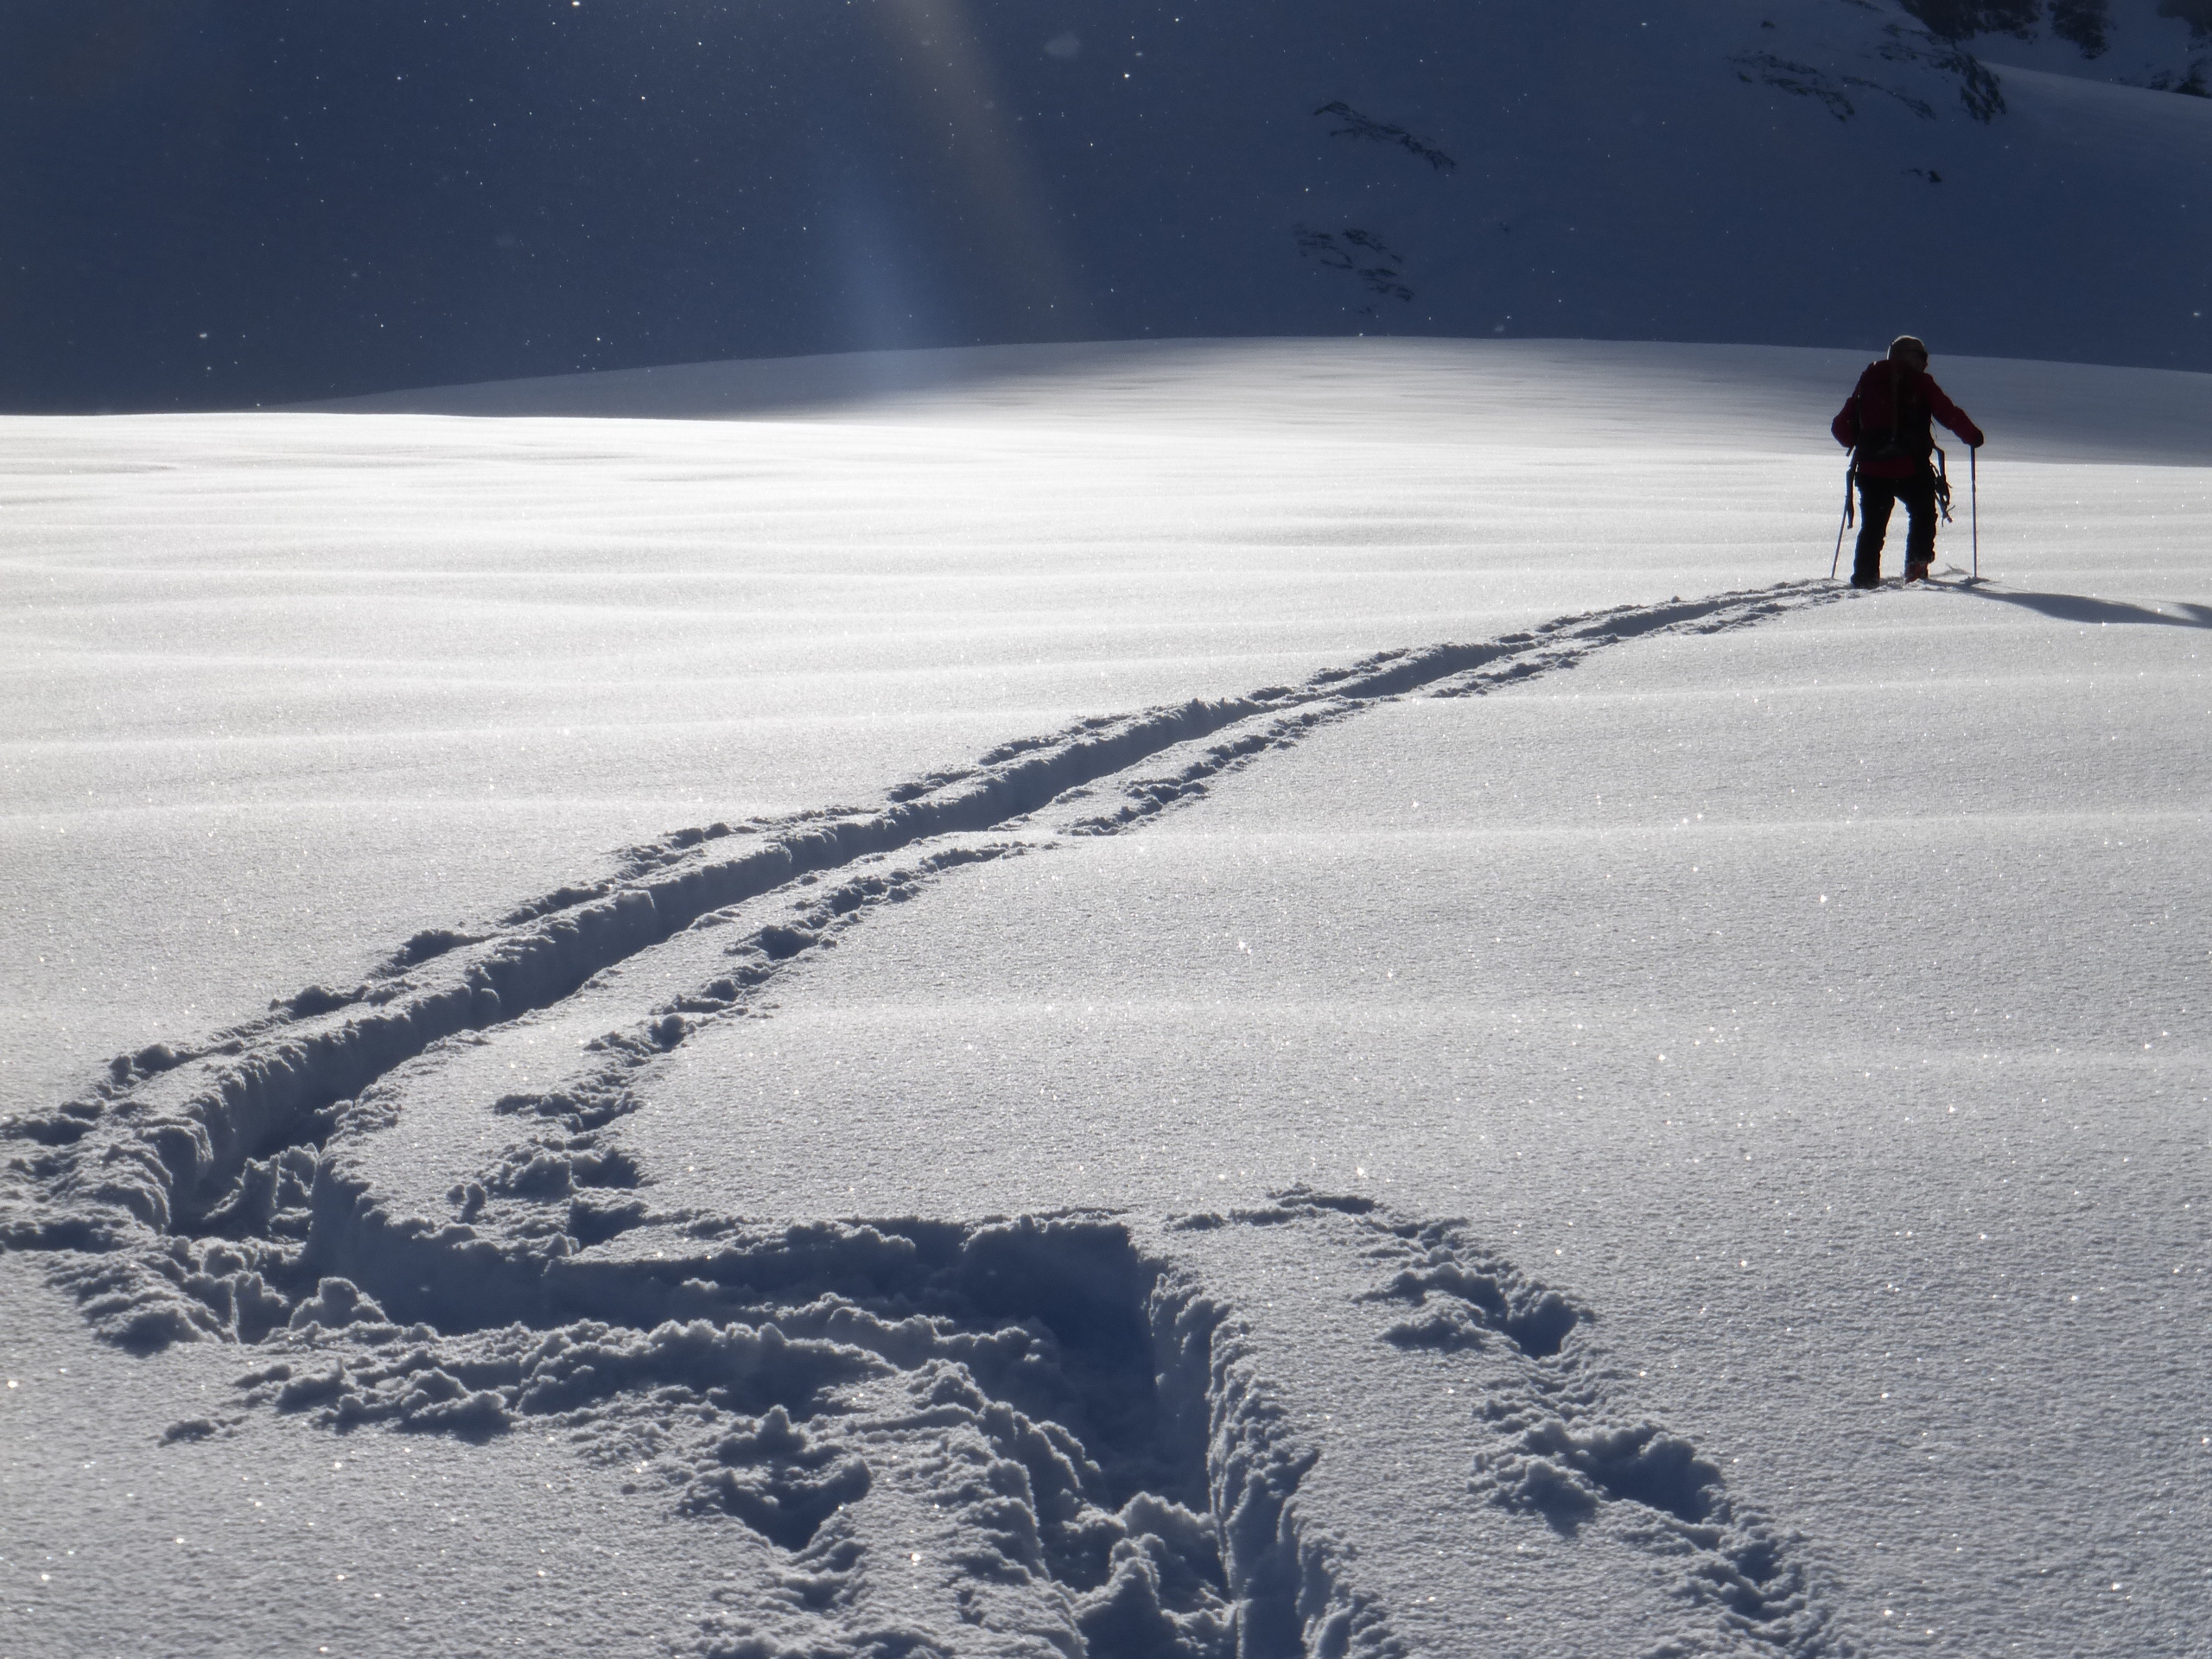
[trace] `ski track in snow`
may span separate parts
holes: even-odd
[[[651,1066],[709,1023],[765,1016],[789,968],[962,868],[1126,830],[1205,795],[1212,779],[1395,697],[1476,696],[1645,634],[1733,629],[1841,597],[1828,582],[1793,584],[1569,617],[1490,642],[1402,650],[1244,696],[1093,719],[900,785],[879,805],[686,830],[626,853],[615,878],[549,894],[480,930],[419,933],[352,988],[310,988],[206,1043],[123,1055],[82,1097],[10,1125],[0,1249],[41,1253],[102,1338],[144,1355],[183,1340],[229,1340],[255,1351],[228,1408],[173,1425],[172,1440],[230,1434],[256,1409],[481,1440],[528,1426],[566,1430],[577,1448],[694,1515],[739,1522],[765,1556],[757,1604],[706,1618],[698,1639],[709,1654],[947,1652],[938,1637],[879,1607],[871,1584],[937,1573],[960,1627],[998,1653],[1382,1655],[1413,1651],[1342,1541],[1300,1510],[1299,1488],[1322,1453],[1306,1411],[1205,1262],[1224,1239],[1285,1228],[1372,1319],[1376,1400],[1448,1363],[1475,1404],[1468,1498],[1643,1551],[1693,1625],[1690,1650],[1845,1653],[1802,1544],[1731,1498],[1717,1465],[1639,1414],[1591,1330],[1594,1313],[1488,1250],[1459,1223],[1399,1217],[1369,1200],[1292,1190],[1262,1210],[1154,1220],[1106,1212],[799,1224],[658,1212],[615,1133]],[[391,1192],[368,1168],[377,1134],[405,1119],[428,1134],[472,1109],[511,1126],[511,1139],[440,1198]],[[553,1025],[588,1033],[566,1074],[511,1092],[507,1053]]]

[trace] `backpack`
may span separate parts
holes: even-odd
[[[1860,452],[1863,459],[1881,461],[1912,457],[1916,452],[1904,442],[1910,430],[1906,420],[1907,400],[1904,395],[1911,372],[1893,359],[1869,367],[1869,376],[1874,369],[1886,367],[1890,372],[1890,420],[1886,434],[1877,442],[1875,435],[1866,431],[1863,418],[1866,376],[1862,376],[1860,400],[1861,421]],[[1923,418],[1917,424],[1918,429],[1927,428],[1923,404]]]

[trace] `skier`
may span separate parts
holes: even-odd
[[[1928,373],[1929,352],[1919,338],[1904,334],[1891,342],[1886,359],[1870,363],[1831,427],[1837,442],[1855,453],[1853,470],[1860,492],[1861,521],[1856,542],[1852,586],[1866,589],[1879,586],[1881,551],[1894,503],[1902,499],[1909,512],[1905,582],[1926,579],[1933,563],[1936,526],[1938,481],[1929,460],[1934,446],[1931,415],[1974,449],[1984,442],[1984,435]]]

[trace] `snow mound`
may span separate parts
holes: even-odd
[[[1111,442],[1127,428],[1294,434],[1332,429],[1351,439],[1523,446],[1539,427],[1548,448],[1834,454],[1827,425],[1880,340],[1859,350],[1556,340],[1142,340],[856,353],[827,356],[700,363],[394,391],[301,406],[335,413],[556,419],[737,420],[1050,426]],[[2199,465],[2212,440],[2212,376],[2012,359],[1961,359],[1945,352],[1936,370],[1991,433],[2004,459]]]

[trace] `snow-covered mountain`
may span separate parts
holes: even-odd
[[[0,196],[18,253],[0,283],[16,331],[2,361],[15,407],[264,403],[585,369],[867,349],[1106,339],[1383,334],[1730,340],[1833,347],[1919,331],[1943,351],[2199,369],[2212,367],[2212,245],[2202,181],[2212,174],[2212,101],[2147,87],[2194,85],[2204,19],[2180,0],[1902,8],[1895,0],[1408,1],[1191,6],[1163,0],[872,0],[805,13],[492,0],[425,20],[323,9],[276,27],[244,13],[197,41],[182,81],[48,77],[9,105],[0,137],[27,161]],[[118,137],[160,118],[196,137],[159,173]]]

